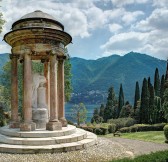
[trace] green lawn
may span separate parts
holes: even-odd
[[[143,132],[127,133],[122,133],[120,137],[122,138],[135,139],[146,141],[154,142],[159,143],[163,143],[165,142],[165,138],[164,133],[163,131],[149,131],[147,132]],[[103,137],[112,138],[113,136],[113,134],[108,134]]]
[[[168,162],[168,151],[161,151],[153,153],[152,153],[148,155],[143,155],[136,157],[133,159],[126,158],[118,160],[113,160],[110,162]]]

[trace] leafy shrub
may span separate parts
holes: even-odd
[[[134,125],[129,127],[131,133],[132,132],[137,132],[138,128],[138,127]]]
[[[165,125],[164,128],[164,133],[166,140],[166,144],[168,141],[168,125]]]
[[[92,127],[82,127],[82,129],[83,129],[90,132],[94,132],[94,128]]]
[[[116,124],[116,128],[117,130],[124,127],[128,127],[133,125],[137,122],[132,118],[119,118],[117,119],[112,119],[108,120],[108,123],[112,124]]]
[[[150,125],[144,124],[140,124],[134,125],[138,127],[138,132],[147,131],[162,131],[164,127],[166,124],[164,123],[160,123],[158,124]]]
[[[136,132],[151,131],[162,131],[164,126],[167,125],[165,123],[162,123],[158,124],[151,125],[145,124],[136,124],[132,126],[128,127],[124,127],[120,129],[119,130],[123,133]]]
[[[153,127],[154,127],[154,131],[162,131],[164,127],[166,124],[167,123],[157,123],[159,124],[154,124]]]
[[[110,124],[109,126],[108,124],[108,129],[109,133],[114,133],[116,130],[116,124]]]
[[[130,132],[130,128],[128,127],[124,127],[120,129],[120,132],[123,133],[129,133]]]
[[[99,128],[95,128],[94,133],[97,135],[102,135],[103,134],[103,130]]]
[[[100,135],[105,135],[109,133],[108,130],[108,128],[101,128],[103,127],[99,128],[102,130],[102,134]]]
[[[4,119],[0,121],[0,127],[2,127],[6,125],[7,125],[6,119]]]

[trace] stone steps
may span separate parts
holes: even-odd
[[[2,134],[8,136],[15,137],[32,138],[38,138],[53,137],[57,137],[69,135],[74,134],[76,131],[76,127],[71,125],[66,126],[68,127],[62,127],[62,130],[56,131],[50,131],[42,129],[38,129],[34,131],[28,132],[21,131],[18,129],[10,129],[9,126],[7,126],[0,128],[0,134]]]
[[[42,145],[52,145],[64,143],[68,143],[80,141],[86,138],[87,138],[87,132],[81,129],[79,129],[77,128],[75,133],[70,135],[56,137],[52,137],[36,138],[29,138],[17,137],[13,137],[0,134],[0,143],[16,145],[27,145],[31,146],[31,145],[35,146]]]
[[[51,153],[62,152],[73,151],[82,149],[95,145],[97,141],[97,136],[95,134],[88,132],[87,133],[87,137],[84,139],[77,142],[65,143],[61,144],[49,145],[32,146],[22,145],[18,145],[6,144],[0,143],[0,152],[7,153],[13,153],[26,154],[43,153]]]
[[[58,131],[50,131],[42,129],[34,130],[36,131],[26,132],[21,131],[18,129],[12,129],[7,126],[5,127],[0,128],[0,152],[5,153],[18,153],[22,154],[37,153],[51,153],[62,152],[73,151],[83,149],[96,144],[97,140],[97,136],[94,134],[90,132],[88,132],[82,129],[76,128],[75,126],[69,125],[67,127],[63,127],[63,129]]]

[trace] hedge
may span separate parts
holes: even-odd
[[[162,131],[164,127],[166,124],[167,123],[158,123],[160,124],[149,125],[145,124],[147,125],[143,124],[136,124],[132,126],[128,127],[124,127],[120,129],[120,132],[123,133],[136,132],[151,131]]]
[[[168,143],[168,125],[165,125],[164,128],[164,133],[166,140],[165,142]]]

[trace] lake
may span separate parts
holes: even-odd
[[[87,120],[85,121],[90,122],[95,108],[99,108],[101,106],[99,105],[95,105],[85,104],[85,106],[88,112],[87,113]],[[72,113],[71,108],[72,108],[74,104],[66,103],[65,106],[65,115],[66,119],[74,122],[77,122],[73,120],[75,119],[72,119],[71,115]]]

